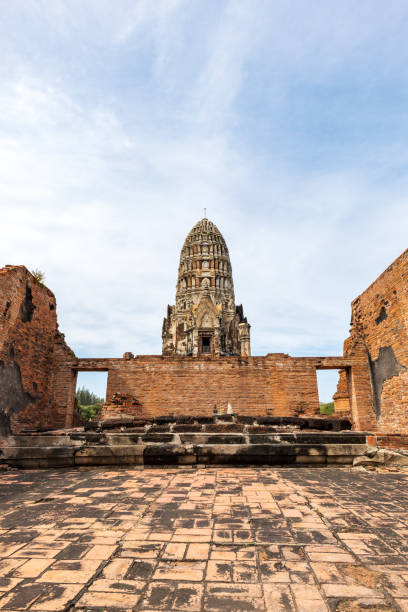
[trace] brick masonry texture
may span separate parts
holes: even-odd
[[[150,356],[140,356],[130,360],[79,360],[79,368],[92,368],[92,361],[95,368],[108,368],[107,399],[111,398],[116,391],[137,399],[145,416],[159,416],[163,414],[187,415],[212,414],[215,404],[219,413],[225,413],[229,402],[234,411],[239,414],[257,415],[292,416],[319,414],[319,408],[316,369],[320,363],[337,363],[339,368],[343,364],[353,363],[342,358],[293,358],[283,354],[271,354],[264,357],[247,357],[197,358]],[[103,414],[110,417],[118,412],[117,404],[107,404]],[[140,406],[133,408],[127,404],[124,409],[125,414],[140,415]]]
[[[108,398],[117,389],[136,397],[141,403],[144,414],[152,416],[163,414],[179,414],[190,415],[197,414],[198,409],[204,414],[212,414],[215,404],[220,412],[226,412],[228,401],[238,414],[318,414],[318,394],[315,371],[307,362],[282,355],[275,356],[243,358],[233,357],[202,359],[148,357],[146,356],[123,362],[109,371],[107,392]]]
[[[344,469],[206,469],[114,470],[104,467],[85,471],[78,470],[10,471],[0,474],[0,610],[79,611],[189,611],[194,612],[267,610],[273,612],[399,612],[408,610],[408,571],[406,535],[408,528],[408,473],[403,471],[377,473]]]
[[[0,437],[12,431],[17,433],[23,429],[43,427],[58,427],[64,425],[66,409],[62,406],[58,409],[53,398],[54,386],[54,373],[59,361],[74,357],[73,352],[65,345],[64,336],[58,331],[55,296],[48,288],[35,282],[33,277],[24,266],[7,266],[0,270]]]
[[[373,414],[361,415],[362,420],[371,423],[374,417],[376,429],[381,432],[408,433],[408,250],[406,250],[358,297],[352,303],[352,325],[349,338],[345,344],[345,355],[355,354],[360,345],[360,350],[368,359],[373,401]]]

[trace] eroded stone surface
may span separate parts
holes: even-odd
[[[231,415],[221,415],[217,417],[200,417],[165,417],[147,420],[123,418],[89,422],[85,430],[75,429],[9,437],[7,448],[0,449],[0,458],[12,467],[27,468],[41,468],[108,465],[183,466],[190,465],[262,465],[273,466],[298,465],[304,467],[310,465],[351,465],[354,458],[367,452],[371,455],[376,452],[373,447],[367,448],[365,432],[343,431],[352,424],[345,419],[280,417],[276,418],[252,417],[252,425],[239,422],[239,417]],[[263,423],[268,420],[276,424],[268,426]],[[229,416],[230,421],[224,422],[224,416]],[[184,431],[177,431],[177,427],[184,427]],[[183,425],[182,421],[191,422]]]
[[[185,469],[115,469],[96,468],[84,470],[5,471],[0,477],[0,610],[188,610],[192,611],[223,610],[335,611],[386,610],[393,611],[408,609],[408,472],[375,473],[345,469]]]

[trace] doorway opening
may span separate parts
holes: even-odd
[[[202,354],[210,354],[211,352],[211,336],[202,336],[201,339],[201,350]]]
[[[333,395],[337,392],[337,388],[339,379],[339,371],[328,369],[319,369],[316,371],[317,379],[319,400],[320,412],[323,415],[331,416],[334,412],[334,402]]]
[[[86,421],[96,419],[101,411],[102,405],[106,398],[107,382],[108,371],[79,371],[77,375],[76,392],[75,397],[76,405],[81,417],[82,421]]]

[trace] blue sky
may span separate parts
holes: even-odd
[[[61,1],[0,0],[0,264],[22,264],[45,271],[47,284],[57,296],[60,327],[78,356],[119,356],[130,350],[136,354],[161,352],[161,325],[167,303],[173,303],[179,254],[186,233],[203,214],[204,206],[227,240],[232,261],[237,303],[242,303],[252,327],[252,353],[285,352],[295,355],[341,354],[349,323],[351,302],[407,247],[408,229],[408,4],[403,1],[353,1],[173,0]],[[322,389],[327,400],[329,382]]]

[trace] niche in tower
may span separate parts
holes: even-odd
[[[201,353],[204,354],[211,354],[211,336],[203,336],[205,335],[201,336]]]
[[[199,332],[198,345],[199,350],[199,354],[204,355],[212,355],[214,347],[213,346],[213,333],[209,330],[204,330]]]

